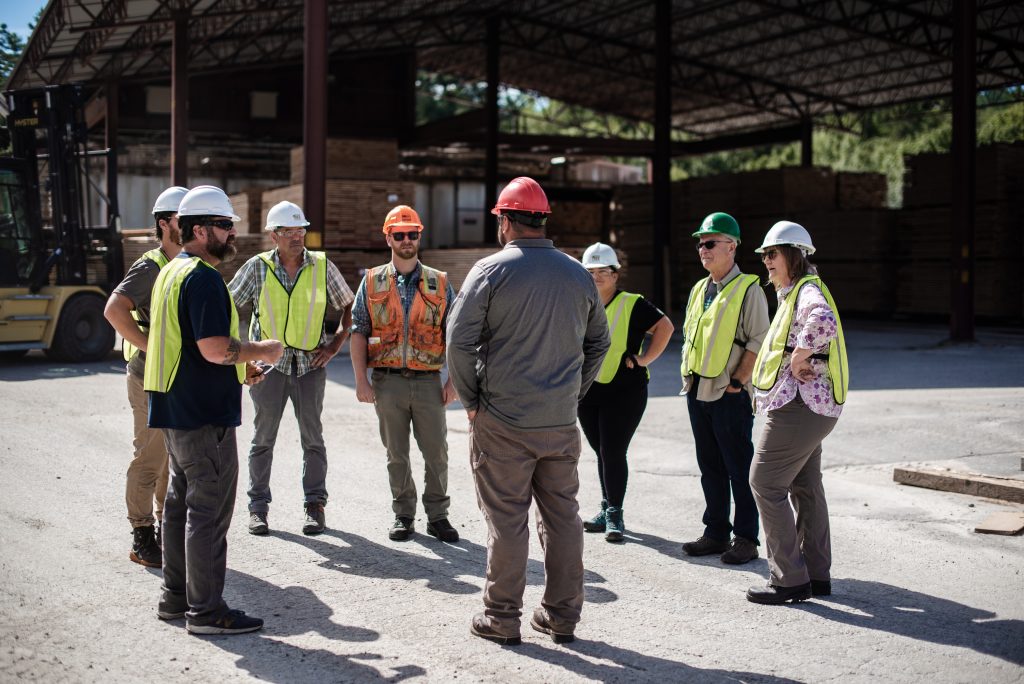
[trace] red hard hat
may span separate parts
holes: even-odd
[[[515,178],[502,190],[495,206],[491,211],[492,214],[499,215],[504,211],[518,211],[551,214],[551,210],[546,195],[540,185],[533,179],[525,176]]]

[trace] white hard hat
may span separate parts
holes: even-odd
[[[272,231],[279,227],[303,227],[311,225],[306,219],[302,210],[297,204],[287,201],[282,201],[272,207],[268,212],[265,230]]]
[[[610,267],[617,270],[621,267],[615,251],[612,247],[606,244],[598,242],[593,244],[586,248],[582,258],[582,264],[587,268]]]
[[[168,212],[177,212],[182,198],[189,192],[188,188],[177,186],[172,186],[160,193],[153,207],[152,214]]]
[[[236,222],[242,219],[234,213],[229,199],[222,189],[214,186],[202,185],[191,189],[183,197],[178,208],[178,217],[193,216],[217,216],[229,218]]]
[[[809,233],[802,225],[789,221],[779,221],[772,226],[765,236],[762,245],[753,251],[761,254],[766,248],[774,246],[787,245],[798,247],[808,255],[814,254],[815,250]]]

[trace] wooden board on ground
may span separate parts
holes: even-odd
[[[991,514],[974,528],[975,533],[995,534],[1011,536],[1016,535],[1024,531],[1024,511],[1002,511]]]
[[[894,481],[903,484],[938,490],[1009,501],[1017,503],[1024,503],[1024,481],[1015,479],[999,478],[947,470],[907,467],[896,467],[893,474]]]

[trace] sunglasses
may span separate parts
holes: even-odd
[[[420,237],[420,231],[409,231],[407,232],[394,232],[390,233],[391,237],[396,241],[401,242],[407,239],[411,241],[417,241]]]
[[[301,237],[307,233],[307,228],[292,228],[290,229],[278,229],[273,232],[278,236],[284,238]]]
[[[775,249],[766,249],[761,253],[762,260],[774,260],[779,253],[779,251]]]
[[[202,224],[205,227],[212,227],[221,229],[226,231],[230,231],[234,226],[234,222],[225,218],[224,220],[219,220],[209,221]]]
[[[697,246],[698,251],[701,249],[712,250],[717,244],[722,243],[728,243],[728,240],[709,240],[702,242],[698,243]]]

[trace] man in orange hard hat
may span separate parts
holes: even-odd
[[[451,311],[448,332],[449,371],[470,420],[470,454],[479,505],[488,525],[488,557],[483,601],[485,610],[472,619],[471,634],[502,644],[518,644],[529,541],[528,516],[532,499],[537,500],[537,528],[544,555],[546,585],[541,607],[534,611],[529,624],[558,643],[572,641],[583,603],[583,528],[578,513],[578,461],[582,444],[576,422],[578,403],[597,375],[610,343],[606,313],[592,277],[582,264],[556,249],[544,232],[550,208],[543,189],[532,178],[514,178],[502,192],[492,213],[497,214],[501,251],[474,264]]]
[[[458,542],[459,535],[448,519],[446,418],[444,409],[456,396],[450,380],[442,386],[440,372],[445,360],[445,321],[455,295],[446,273],[428,267],[418,261],[419,241],[424,226],[413,208],[399,204],[388,213],[383,226],[386,241],[392,252],[391,262],[368,270],[359,286],[353,309],[353,322],[350,348],[358,401],[375,404],[382,441],[387,452],[389,481],[392,492],[395,518],[388,537],[394,541],[405,541],[413,535],[417,494],[410,465],[409,444],[410,423],[424,460],[425,480],[422,501],[427,517],[427,533],[445,542]],[[367,367],[373,368],[368,382]]]

